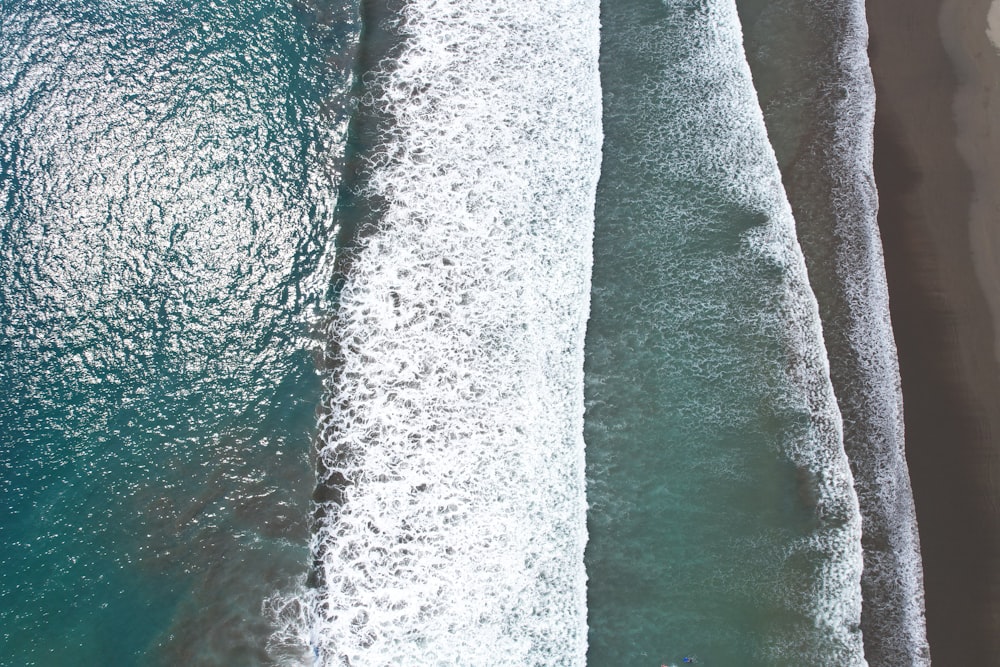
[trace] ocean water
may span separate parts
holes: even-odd
[[[691,3],[638,0],[604,5],[602,67],[605,96],[605,159],[597,199],[593,301],[587,344],[587,442],[590,541],[588,545],[590,665],[650,664],[694,654],[706,665],[862,665],[860,515],[843,446],[840,414],[833,396],[818,315],[774,153],[769,142],[741,42],[740,25],[734,2]]]
[[[913,497],[904,452],[903,414],[898,364],[890,319],[885,272],[876,218],[878,203],[872,172],[872,135],[875,93],[867,56],[867,31],[863,2],[856,0],[828,0],[820,2],[740,0],[739,4],[749,62],[796,221],[812,284],[819,303],[835,392],[845,422],[845,447],[854,473],[863,519],[864,572],[862,625],[866,655],[871,665],[929,665],[924,612],[923,579]]]
[[[924,664],[922,581],[902,443],[898,374],[888,319],[870,171],[871,100],[862,7],[856,1],[560,0],[534,5],[508,0],[213,0],[0,2],[0,387],[0,492],[10,515],[0,522],[0,663],[21,665],[668,665],[817,666]]]
[[[65,1],[0,3],[0,296],[0,456],[4,518],[0,523],[0,660],[4,665],[267,664],[271,627],[261,600],[294,583],[308,558],[308,504],[314,475],[309,454],[321,384],[313,360],[315,312],[328,300],[336,197],[349,111],[350,67],[359,29],[356,7],[326,2]]]

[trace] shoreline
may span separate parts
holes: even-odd
[[[994,248],[1000,247],[1000,208],[986,196],[976,196],[1000,181],[1000,137],[989,130],[1000,125],[982,99],[1000,94],[989,82],[1000,81],[1000,57],[985,51],[988,0],[870,0],[867,8],[870,33],[870,53],[877,94],[875,130],[875,177],[880,199],[879,224],[883,239],[893,321],[901,367],[907,450],[924,562],[927,628],[932,657],[948,664],[1000,664],[1000,609],[997,493],[1000,386],[996,333],[1000,328],[1000,278]]]

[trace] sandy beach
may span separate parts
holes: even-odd
[[[921,538],[925,577],[928,639],[935,664],[1000,665],[1000,516],[997,483],[1000,478],[1000,373],[996,332],[1000,329],[1000,131],[1000,55],[987,33],[990,0],[869,0],[868,5],[872,65],[878,94],[875,137],[875,173],[880,202],[879,222],[883,238],[893,320],[901,364],[908,456]],[[1000,43],[1000,14],[995,15],[996,40]]]

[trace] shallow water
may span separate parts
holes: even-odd
[[[660,3],[639,1],[604,6],[602,67],[605,95],[605,158],[597,201],[592,311],[587,340],[588,545],[590,665],[653,664],[695,654],[704,665],[864,665],[859,631],[860,521],[841,440],[840,417],[830,387],[815,303],[809,290],[791,216],[742,51],[738,21],[733,3]]]
[[[863,628],[867,658],[872,665],[927,664],[929,660],[924,619],[923,580],[914,506],[904,449],[903,414],[898,363],[891,324],[881,243],[876,218],[878,203],[872,169],[872,139],[875,93],[867,56],[867,32],[863,2],[849,0],[761,2],[742,0],[739,6],[756,87],[797,222],[797,229],[821,312],[833,383],[845,424],[845,447],[854,473],[864,525]]]

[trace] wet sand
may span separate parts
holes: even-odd
[[[903,387],[907,449],[921,539],[924,566],[928,639],[935,665],[1000,665],[1000,517],[997,482],[1000,478],[1000,372],[996,333],[1000,327],[1000,211],[994,200],[1000,187],[1000,106],[992,105],[1000,90],[1000,58],[985,34],[989,0],[869,0],[870,51],[878,96],[875,135],[875,174],[880,200],[879,222],[883,238],[893,321],[899,352]]]

